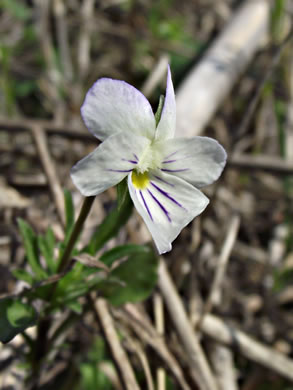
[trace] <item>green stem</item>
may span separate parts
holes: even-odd
[[[74,227],[68,242],[63,253],[58,266],[57,273],[63,272],[66,269],[70,262],[73,249],[74,249],[76,242],[82,230],[85,221],[91,209],[95,197],[87,197],[85,198],[80,212],[78,218],[75,223]],[[40,364],[42,360],[47,353],[50,348],[50,340],[48,340],[48,334],[51,324],[50,318],[46,316],[39,321],[37,333],[37,338],[35,344],[34,356],[33,365],[33,375],[37,381],[39,373],[40,368]],[[47,299],[50,301],[56,290],[57,285],[55,282],[50,290],[48,294]]]
[[[60,262],[58,266],[57,273],[63,272],[67,267],[69,264],[71,259],[71,255],[74,248],[76,242],[83,227],[85,221],[91,209],[95,197],[93,196],[89,197],[86,197],[82,206],[80,213],[72,231],[71,235],[64,252],[60,260]]]

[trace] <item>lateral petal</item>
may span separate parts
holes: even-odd
[[[198,188],[208,185],[212,183],[219,178],[226,163],[227,154],[222,146],[215,140],[211,138],[198,136],[191,138],[177,138],[168,140],[161,144],[162,156],[161,171],[181,178]]]
[[[106,78],[100,78],[91,88],[86,95],[85,100],[81,108],[82,117],[87,128],[101,141],[114,134],[122,131],[144,136],[150,139],[154,138],[155,130],[155,120],[151,105],[143,94],[131,85],[123,81]]]
[[[71,170],[71,177],[75,185],[84,196],[94,196],[117,184],[135,168],[144,149],[150,142],[147,138],[128,133],[119,133],[111,136],[106,140],[91,153],[74,165]]]
[[[132,173],[128,177],[128,185],[131,197],[138,212],[144,220],[152,236],[160,254],[170,251],[173,248],[171,244],[186,225],[204,210],[209,202],[208,198],[202,193],[194,187],[180,178],[157,171],[149,173],[149,183],[143,188],[138,188],[133,184]]]
[[[156,130],[156,139],[161,140],[169,139],[174,137],[176,126],[176,106],[174,89],[172,81],[170,68],[168,65],[167,81],[166,92],[164,104],[159,123]]]

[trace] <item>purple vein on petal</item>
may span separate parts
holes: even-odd
[[[142,200],[147,211],[152,221],[153,221],[153,218],[151,213],[146,202],[141,190],[139,192]]]
[[[162,164],[166,164],[171,163],[178,161],[179,160],[166,160],[168,161],[163,161]]]
[[[169,169],[161,168],[161,171],[166,172],[175,172],[173,173],[187,171],[190,169],[188,168],[176,169],[172,170],[174,169]]]
[[[128,160],[123,158],[120,160],[125,161],[126,161],[133,164],[137,164],[138,162],[134,160]]]
[[[165,159],[167,159],[173,156],[180,151],[178,150],[166,156]]]
[[[139,161],[139,159],[135,153],[133,153],[133,155],[137,162]]]
[[[109,171],[114,172],[118,172],[125,173],[123,172],[127,173],[132,171],[134,169],[123,170],[109,169],[106,170]]]
[[[173,202],[173,203],[182,208],[185,208],[177,201],[171,196],[167,192],[163,190],[155,184],[156,183],[151,182],[151,185],[158,191],[167,198]]]
[[[171,223],[172,221],[169,215],[169,213],[159,200],[154,196],[152,192],[148,189],[147,191],[158,205],[164,213],[166,216],[169,222]]]
[[[174,187],[174,184],[170,183],[158,176],[154,175],[153,177],[162,182],[165,184],[170,185],[172,187]]]

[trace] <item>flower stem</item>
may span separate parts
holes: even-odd
[[[63,253],[58,266],[57,273],[64,271],[70,263],[72,252],[75,246],[77,240],[82,230],[85,221],[91,209],[95,197],[94,196],[90,197],[85,197],[82,207],[71,234],[68,242]],[[45,317],[40,319],[38,325],[37,334],[37,338],[35,342],[33,357],[33,378],[37,381],[39,376],[40,366],[42,360],[47,353],[50,348],[50,340],[48,340],[48,334],[51,324],[51,319],[45,315]],[[48,293],[47,299],[50,301],[56,290],[57,285],[55,282],[52,286]]]
[[[63,272],[67,267],[70,261],[72,252],[79,235],[82,230],[85,221],[91,209],[93,202],[95,198],[94,196],[90,196],[85,198],[81,210],[70,237],[64,252],[60,260],[60,262],[58,266],[57,273]]]

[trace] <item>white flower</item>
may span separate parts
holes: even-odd
[[[102,143],[90,154],[77,163],[72,169],[71,174],[74,183],[84,196],[94,196],[117,184],[127,176],[130,195],[137,210],[144,220],[160,253],[170,251],[172,242],[186,225],[206,208],[209,200],[198,188],[213,183],[220,175],[226,163],[226,152],[217,141],[206,137],[174,138],[176,117],[176,104],[170,69],[168,69],[166,94],[160,120],[157,126],[151,106],[145,96],[132,86],[122,81],[103,78],[98,80],[88,92],[81,110],[83,119],[87,127]]]

